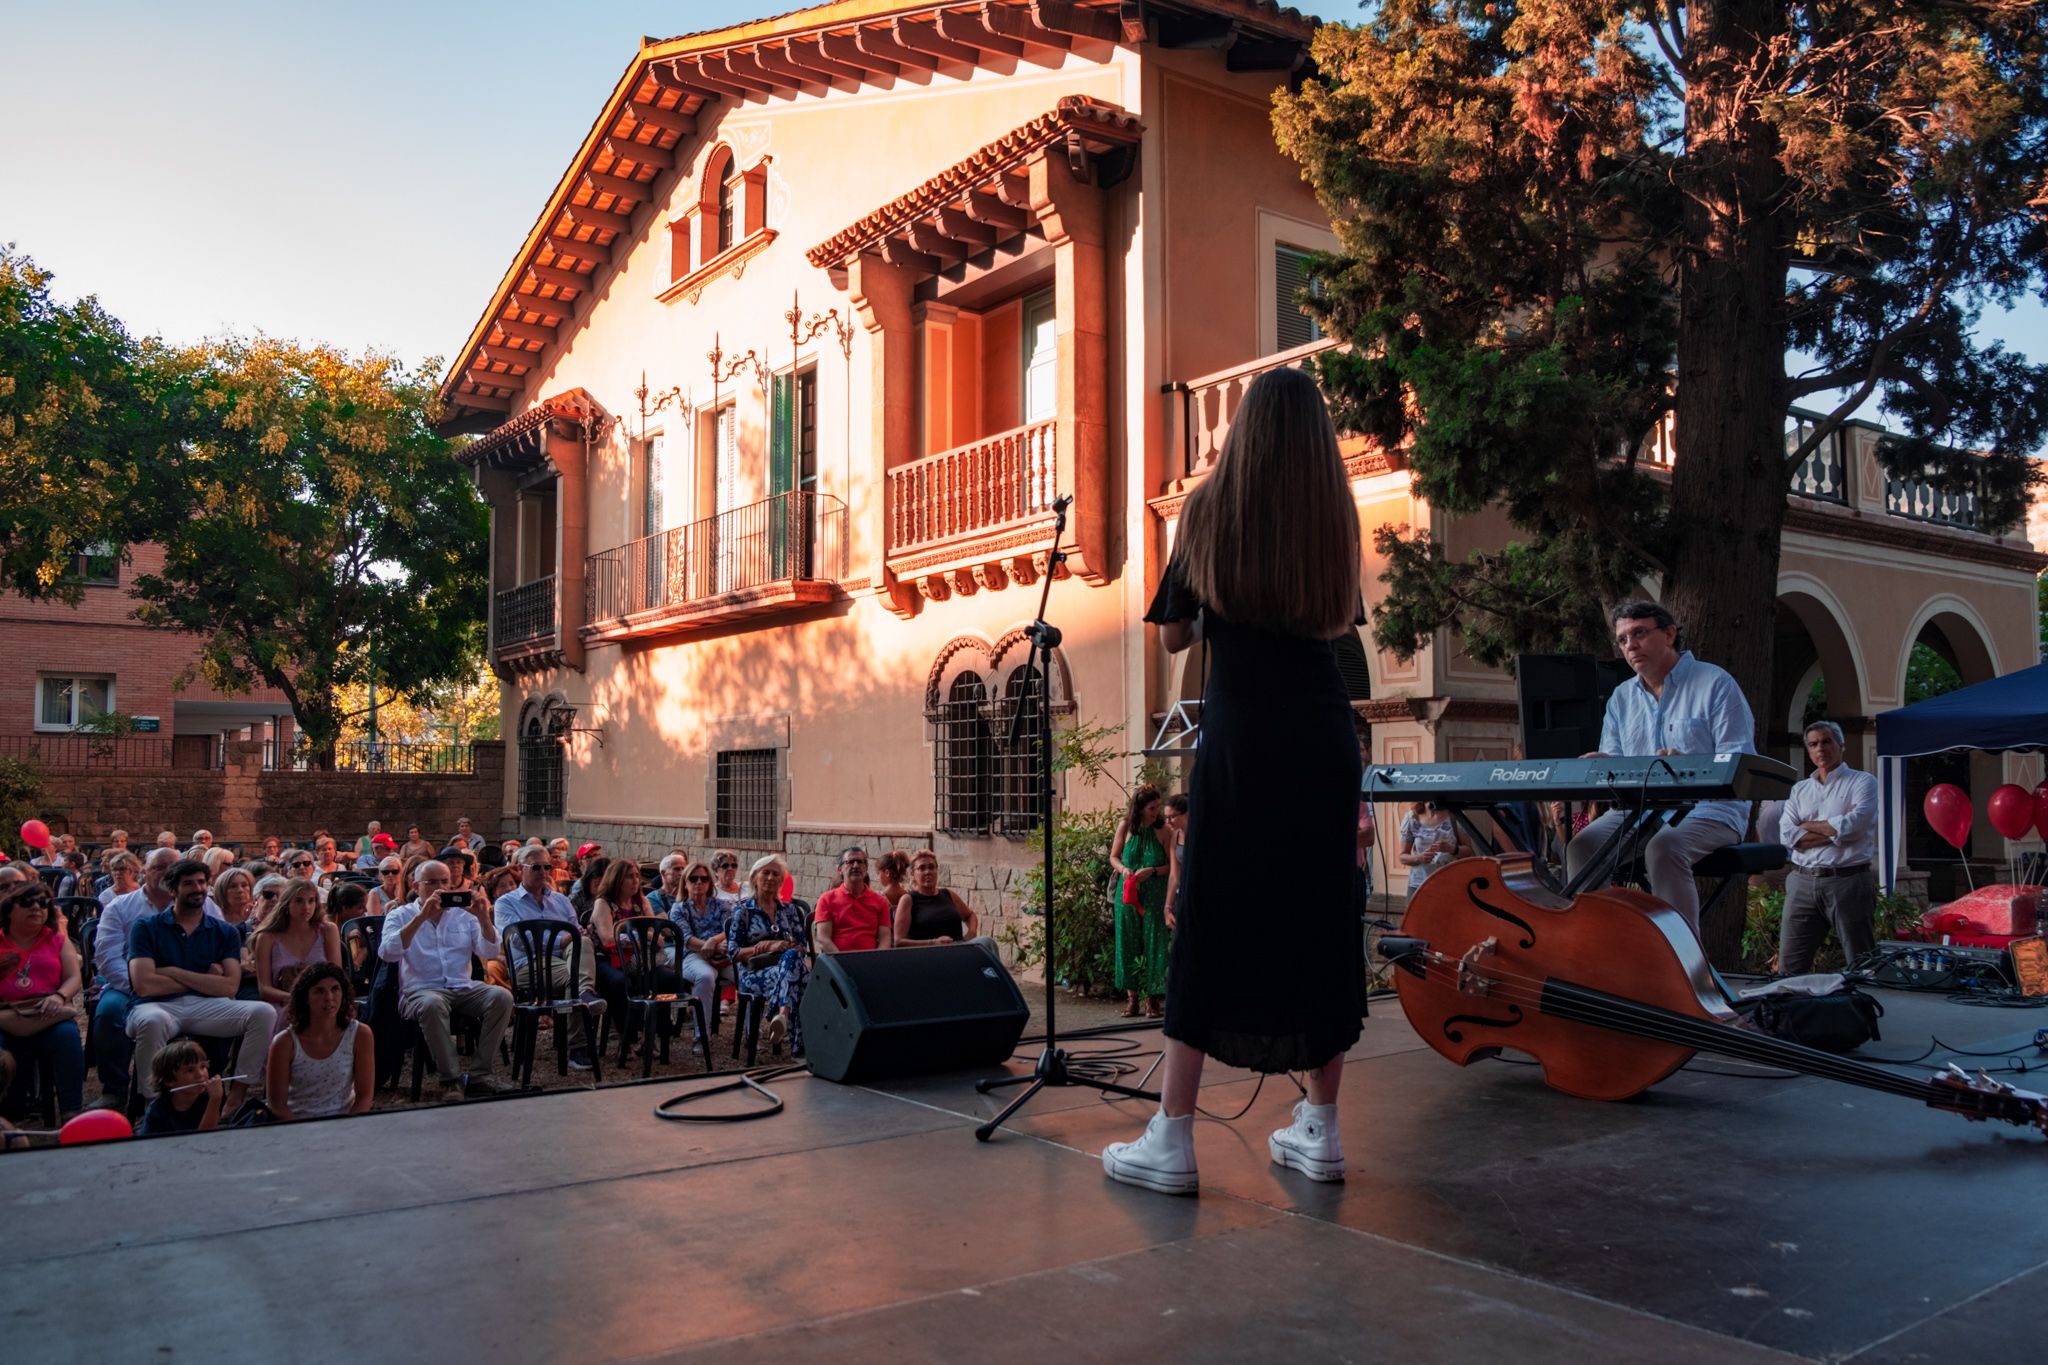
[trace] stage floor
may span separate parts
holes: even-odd
[[[1015,1127],[980,1145],[971,1128],[997,1107],[958,1075],[863,1089],[792,1076],[773,1083],[788,1110],[759,1122],[709,1127],[658,1122],[649,1111],[677,1082],[381,1114],[343,1122],[0,1156],[0,1203],[13,1262],[0,1289],[0,1354],[10,1365],[112,1361],[612,1360],[681,1357],[872,1360],[1730,1362],[1794,1359],[2033,1361],[2048,1325],[2048,1139],[1825,1082],[1684,1071],[1636,1102],[1601,1106],[1547,1091],[1534,1067],[1494,1063],[1458,1070],[1425,1048],[1387,1000],[1352,1054],[1342,1104],[1350,1182],[1321,1187],[1268,1164],[1264,1135],[1286,1121],[1295,1087],[1212,1069],[1202,1103],[1238,1121],[1196,1125],[1203,1195],[1181,1200],[1107,1183],[1098,1151],[1142,1126],[1146,1108],[1077,1090],[1043,1093]],[[1912,1056],[1932,1038],[2048,1063],[2030,1040],[2048,1013],[1976,1008],[1886,991],[1883,1056]]]

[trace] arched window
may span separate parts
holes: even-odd
[[[1004,736],[999,759],[996,783],[996,829],[1008,837],[1023,837],[1039,827],[1040,777],[1039,763],[1040,707],[1044,700],[1041,674],[1026,663],[1011,670],[1004,685]],[[1017,735],[1015,744],[1006,742],[1009,732]]]
[[[936,717],[934,829],[958,835],[986,835],[989,831],[993,814],[994,748],[986,714],[987,690],[979,673],[962,672],[954,678]]]
[[[717,188],[717,249],[722,252],[731,248],[737,239],[736,188],[731,178],[721,178]]]
[[[560,737],[552,734],[541,712],[533,711],[521,731],[519,746],[520,814],[524,817],[559,819],[563,816],[564,772],[564,745]]]

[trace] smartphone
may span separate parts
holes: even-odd
[[[466,890],[443,891],[440,895],[440,902],[443,907],[467,908],[471,905],[472,893]]]

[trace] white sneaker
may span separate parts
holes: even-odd
[[[1296,1103],[1292,1125],[1270,1134],[1269,1153],[1274,1164],[1299,1171],[1315,1181],[1340,1182],[1345,1179],[1345,1161],[1337,1129],[1336,1105],[1316,1106],[1304,1099]]]
[[[1199,1188],[1192,1132],[1193,1114],[1171,1119],[1161,1111],[1155,1113],[1140,1140],[1107,1145],[1102,1154],[1105,1173],[1113,1180],[1168,1194],[1195,1194]]]

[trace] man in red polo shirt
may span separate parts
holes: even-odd
[[[864,848],[850,847],[843,851],[840,860],[841,884],[822,894],[815,911],[814,948],[818,954],[893,948],[892,909],[885,898],[868,886],[868,861]]]

